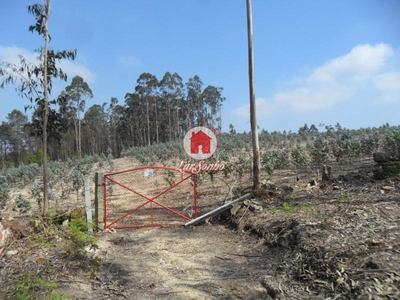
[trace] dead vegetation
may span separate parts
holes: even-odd
[[[288,196],[286,187],[277,185],[269,197],[257,200],[265,207],[264,213],[259,215],[247,214],[245,209],[234,218],[239,230],[250,231],[264,242],[265,250],[277,253],[277,264],[273,271],[276,276],[285,278],[287,289],[270,287],[277,299],[280,294],[284,299],[313,297],[324,299],[398,299],[400,295],[400,236],[399,229],[400,215],[399,178],[395,177],[378,182],[366,172],[366,167],[362,166],[331,181],[315,185],[303,184],[303,189],[297,184]],[[290,293],[290,286],[297,286],[295,295]]]
[[[344,169],[334,166],[330,180],[323,182],[317,179],[315,173],[299,173],[294,170],[286,170],[265,178],[263,187],[254,193],[253,197],[231,208],[230,212],[209,219],[199,226],[186,228],[180,227],[155,229],[123,230],[97,233],[99,249],[94,252],[88,248],[71,246],[59,229],[39,223],[40,228],[31,225],[28,217],[16,217],[13,221],[1,220],[3,227],[11,230],[11,236],[0,250],[0,298],[13,299],[18,295],[25,299],[130,299],[400,299],[400,196],[399,179],[396,174],[379,180],[374,177],[375,163],[369,159],[361,164]],[[209,185],[220,189],[219,193],[201,186],[200,209],[202,213],[216,207],[228,198],[227,193],[243,194],[249,190],[241,188],[246,182],[229,185],[222,183],[218,186],[218,177]]]

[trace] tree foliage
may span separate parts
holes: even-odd
[[[52,81],[55,77],[66,81],[67,76],[61,69],[57,67],[57,62],[63,59],[74,59],[77,51],[69,51],[65,50],[59,51],[55,51],[49,48],[50,36],[48,29],[51,7],[51,0],[45,0],[43,4],[28,5],[28,11],[36,18],[36,23],[28,28],[30,32],[35,32],[44,38],[44,46],[37,49],[38,57],[38,63],[35,64],[26,60],[23,56],[19,56],[20,60],[20,66],[6,62],[0,63],[0,75],[4,77],[3,81],[1,82],[0,87],[4,87],[5,84],[15,84],[19,83],[17,89],[20,95],[29,99],[31,103],[35,104],[37,108],[38,117],[41,121],[42,127],[41,138],[42,136],[43,158],[43,180],[44,184],[43,203],[43,215],[47,214],[48,204],[47,167],[47,130],[49,115],[49,105],[55,103],[55,101],[50,101],[49,96],[52,90]]]

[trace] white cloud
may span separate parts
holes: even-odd
[[[321,66],[316,68],[307,76],[291,80],[286,83],[286,90],[277,93],[272,97],[275,103],[285,105],[296,111],[303,111],[322,110],[331,107],[336,104],[350,99],[360,91],[369,87],[373,76],[375,76],[374,85],[381,89],[397,88],[400,84],[399,73],[388,73],[380,75],[375,75],[386,66],[388,61],[395,53],[390,46],[385,44],[378,44],[373,46],[368,44],[355,46],[349,53],[328,61]]]
[[[286,105],[288,105],[293,109],[299,111],[304,111],[319,110],[327,108],[332,106],[335,104],[348,99],[351,93],[345,90],[338,90],[326,88],[318,88],[302,87],[290,91],[277,93],[274,97],[274,100],[279,103]]]
[[[34,52],[31,52],[23,48],[18,47],[14,45],[12,46],[4,46],[0,45],[0,61],[7,62],[19,65],[20,63],[19,55],[21,55],[28,61],[36,65],[38,62],[37,58],[38,54]],[[67,60],[61,60],[58,66],[67,74],[69,79],[70,79],[77,75],[81,76],[86,82],[91,83],[95,80],[95,75],[88,68],[73,61]]]
[[[12,63],[18,65],[20,61],[19,56],[20,54],[24,57],[29,61],[33,63],[37,62],[37,58],[38,54],[16,46],[15,45],[11,46],[4,46],[0,45],[0,62],[7,62]]]
[[[127,66],[140,66],[142,63],[140,59],[136,57],[132,56],[123,56],[118,59],[118,63]]]
[[[257,115],[258,117],[270,115],[272,114],[272,107],[270,103],[265,99],[261,98],[257,98],[256,101],[256,105]],[[241,107],[237,108],[233,111],[233,115],[241,117],[250,117],[250,104],[248,104]]]
[[[270,117],[274,115],[289,119],[296,118],[296,115],[311,116],[316,112],[320,112],[314,117],[315,121],[322,116],[329,116],[331,110],[339,108],[346,114],[353,115],[356,119],[360,111],[368,109],[369,104],[382,104],[382,106],[400,102],[400,51],[394,51],[390,45],[384,44],[378,44],[374,45],[364,44],[355,47],[345,54],[329,60],[300,77],[293,77],[281,83],[280,88],[274,93],[265,97],[257,99],[257,115],[262,123],[262,116],[268,115]],[[234,121],[250,120],[250,108],[248,104],[231,111]]]
[[[94,82],[95,80],[95,74],[87,68],[84,66],[75,63],[75,62],[68,60],[61,60],[59,66],[68,76],[68,81],[72,80],[72,78],[78,75],[84,79],[89,84]]]
[[[391,90],[400,90],[400,72],[388,72],[390,73],[385,73],[377,75],[374,79],[373,82],[375,87],[379,89],[384,91]]]
[[[359,74],[369,74],[382,68],[385,63],[386,63],[387,59],[393,55],[393,51],[390,46],[383,44],[378,44],[374,46],[367,44],[363,45],[359,45],[353,48],[349,53],[327,62],[322,66],[314,70],[312,74],[308,77],[308,81],[312,83],[334,83],[338,77],[342,75],[349,75],[353,76]]]

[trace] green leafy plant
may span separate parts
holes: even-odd
[[[85,177],[88,176],[92,167],[92,163],[91,162],[83,164],[79,164],[71,173],[69,177],[69,181],[72,182],[73,188],[75,190],[77,201],[79,200],[79,191],[83,186]]]
[[[275,170],[279,169],[283,169],[289,166],[289,155],[288,151],[284,150],[282,151],[266,151],[262,156],[261,162],[264,168],[270,176]]]
[[[31,196],[37,201],[40,211],[41,209],[41,208],[43,197],[43,184],[41,185],[34,183],[31,190]]]
[[[73,218],[68,224],[65,228],[63,232],[65,241],[69,241],[65,245],[67,254],[74,255],[80,254],[82,255],[86,253],[86,247],[89,247],[91,249],[97,249],[98,247],[97,243],[98,241],[96,237],[91,233],[87,231],[88,225],[85,218],[81,217],[77,218]]]
[[[240,156],[239,156],[238,160],[235,165],[233,170],[239,178],[241,178],[245,175],[243,174],[250,173],[251,171],[252,165],[252,161],[247,157],[242,155]]]
[[[370,155],[374,152],[378,150],[380,143],[379,135],[376,131],[374,134],[367,136],[363,136],[360,141],[361,153],[364,155]]]
[[[54,300],[69,299],[74,296],[71,294],[61,294],[54,290],[58,287],[55,282],[35,276],[31,274],[26,274],[21,278],[16,281],[16,291],[17,289],[16,298],[17,300],[38,299],[45,299]]]
[[[10,188],[6,179],[4,176],[0,176],[0,209],[2,209],[5,207],[6,203],[10,196]]]
[[[347,193],[343,193],[342,195],[341,193],[339,200],[345,202],[351,202],[353,200],[353,196],[351,194]]]
[[[298,168],[303,168],[309,165],[309,159],[304,148],[298,145],[296,145],[296,147],[291,150],[291,156],[293,164]]]
[[[322,136],[317,136],[312,143],[308,143],[307,146],[310,155],[313,163],[316,165],[321,165],[329,160],[329,157],[330,149],[328,141],[322,138]]]
[[[396,127],[388,127],[390,128],[386,128],[383,143],[383,150],[388,154],[392,156],[396,156],[400,157],[400,128]]]
[[[275,161],[276,159],[272,151],[267,151],[262,155],[262,159],[261,162],[264,168],[270,176],[274,171]]]
[[[289,203],[285,202],[284,204],[283,202],[282,209],[283,211],[288,212],[292,212],[294,209],[293,205]]]
[[[352,136],[349,132],[345,132],[336,139],[331,141],[330,144],[331,153],[335,158],[338,163],[344,163],[351,162],[355,158],[359,157],[361,153],[361,149],[360,142]]]
[[[14,210],[18,211],[22,213],[25,213],[31,210],[31,203],[27,200],[20,194],[19,194],[16,199],[15,202]]]
[[[315,204],[310,202],[309,203],[305,203],[300,205],[299,208],[300,210],[311,211],[315,209]]]

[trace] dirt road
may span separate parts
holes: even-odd
[[[79,297],[78,293],[98,299],[102,297],[112,299],[267,299],[267,291],[261,284],[260,279],[268,275],[268,262],[265,256],[258,252],[261,248],[254,237],[241,235],[225,227],[217,225],[203,226],[189,228],[181,227],[123,230],[119,230],[115,233],[104,233],[100,238],[99,258],[103,261],[103,271],[92,283],[92,288],[76,285],[75,295]]]

